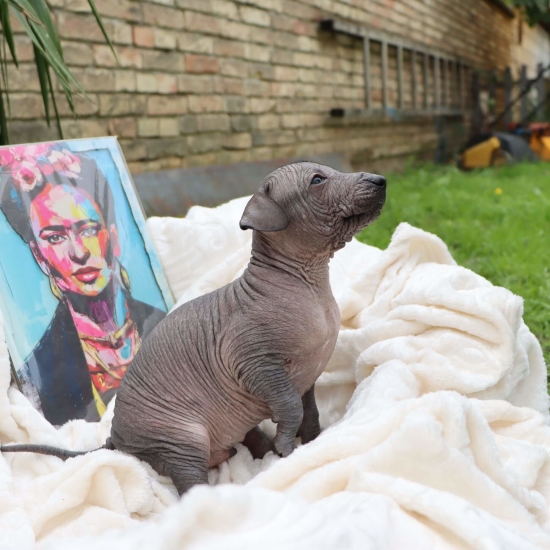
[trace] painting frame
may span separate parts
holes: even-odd
[[[0,147],[0,312],[3,318],[12,376],[17,386],[43,415],[56,426],[77,417],[95,421],[100,419],[140,345],[141,341],[172,308],[174,301],[146,223],[146,217],[118,140],[111,136],[55,141]],[[72,350],[75,358],[73,362],[68,350]]]

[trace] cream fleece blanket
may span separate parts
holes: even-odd
[[[196,487],[179,502],[171,483],[132,457],[106,450],[64,461],[52,457],[24,454],[0,456],[0,548],[131,549],[155,548],[230,549],[433,549],[456,548],[497,549],[550,548],[550,434],[545,366],[540,346],[522,320],[522,299],[455,264],[441,239],[402,223],[385,252],[353,241],[331,261],[331,282],[343,319],[336,350],[316,388],[324,431],[318,439],[283,459],[270,455],[256,462],[241,445],[236,456],[211,473],[211,486]],[[215,209],[193,207],[185,219],[152,219],[148,222],[172,289],[180,304],[230,281],[240,274],[249,260],[251,232],[241,232],[237,224],[247,199],[239,199]],[[34,442],[74,449],[91,449],[102,444],[109,433],[110,410],[97,425],[75,420],[55,431],[9,383],[8,355],[0,332],[0,440],[4,442]]]

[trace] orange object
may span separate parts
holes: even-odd
[[[536,132],[534,131],[531,136],[530,141],[530,146],[533,151],[539,156],[541,160],[546,161],[550,161],[550,136],[546,135],[542,132]]]

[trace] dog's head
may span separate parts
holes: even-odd
[[[386,182],[384,177],[368,173],[342,173],[326,166],[311,162],[300,162],[287,165],[279,168],[266,177],[257,193],[255,193],[246,206],[240,224],[241,229],[251,229],[261,232],[281,232],[290,243],[297,245],[301,249],[304,243],[317,252],[327,251],[331,252],[343,247],[354,235],[377,219],[385,202],[386,190]]]

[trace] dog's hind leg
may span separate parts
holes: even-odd
[[[242,443],[251,452],[253,459],[262,458],[270,451],[274,451],[273,443],[267,434],[261,430],[260,426],[257,426],[249,431],[246,435]]]
[[[302,401],[304,413],[302,423],[297,434],[301,439],[303,445],[315,439],[320,433],[319,414],[315,399],[314,386],[313,386],[302,396]]]
[[[157,448],[135,455],[139,458],[149,463],[159,474],[170,476],[180,496],[195,485],[208,483],[208,475],[210,456],[210,443],[208,438],[198,442],[196,438],[192,441],[168,443],[164,441],[158,443]]]

